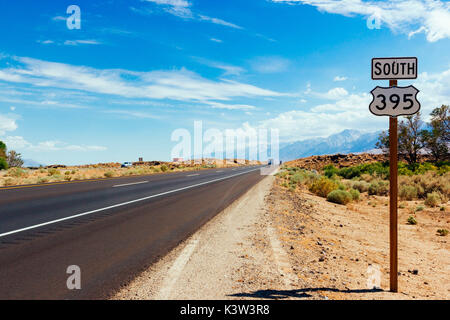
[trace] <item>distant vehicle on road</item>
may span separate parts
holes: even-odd
[[[121,167],[123,168],[127,168],[132,167],[132,162],[125,162],[123,163],[122,163]]]

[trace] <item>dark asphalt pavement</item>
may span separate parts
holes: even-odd
[[[242,167],[233,169],[216,169],[111,179],[96,181],[87,181],[16,188],[0,188],[0,299],[102,299],[108,297],[137,274],[156,261],[230,204],[263,178],[260,174],[259,167]],[[69,265],[78,265],[81,270],[81,290],[69,290],[65,284],[69,275],[66,271]]]

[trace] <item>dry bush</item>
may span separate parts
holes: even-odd
[[[369,195],[378,195],[383,196],[388,194],[389,192],[389,183],[385,181],[381,180],[374,180],[370,185],[368,191]]]
[[[417,199],[418,192],[416,187],[411,185],[401,185],[399,189],[399,196],[401,200],[412,200]]]
[[[331,191],[327,196],[327,200],[331,202],[344,205],[352,201],[352,196],[349,192],[342,190],[333,190],[335,191]]]
[[[321,177],[321,178],[312,183],[309,189],[310,191],[319,196],[323,197],[327,197],[328,194],[333,191],[339,188],[339,185],[335,182],[325,177]]]
[[[427,197],[424,204],[430,207],[435,207],[439,205],[440,204],[442,200],[441,198],[441,194],[437,192],[427,193]]]

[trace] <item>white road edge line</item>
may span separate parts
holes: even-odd
[[[182,251],[168,271],[163,284],[161,287],[157,300],[168,300],[174,286],[179,278],[181,273],[188,262],[194,251],[199,241],[196,239],[192,239],[186,246]]]
[[[189,174],[191,175],[186,175],[186,177],[188,177],[197,176],[201,174]]]
[[[148,183],[148,181],[141,181],[139,182],[125,184],[115,185],[114,184],[113,188],[116,187],[120,187],[134,185],[139,184]]]
[[[181,188],[172,190],[154,195],[138,199],[133,200],[110,206],[90,211],[59,219],[19,229],[7,232],[0,234],[0,238],[13,234],[48,225],[64,221],[91,214],[119,207],[138,202],[146,200],[168,194],[188,189],[207,184],[231,178],[240,175],[254,171],[259,170],[259,168],[239,173],[233,175],[212,180]]]

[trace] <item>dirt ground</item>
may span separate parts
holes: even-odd
[[[302,293],[313,298],[318,294],[331,299],[450,299],[450,248],[447,237],[437,235],[437,229],[449,229],[450,219],[447,205],[446,211],[440,211],[440,208],[429,208],[413,213],[420,202],[414,201],[400,202],[399,217],[399,278],[399,293],[389,293],[389,220],[388,197],[363,195],[361,201],[345,206],[331,203],[304,190],[291,192],[275,183],[268,200],[270,212],[285,250],[289,252],[290,260],[298,277],[303,283]],[[407,225],[407,218],[412,215],[417,219],[417,225]],[[381,286],[381,290],[369,290],[375,286]]]
[[[413,201],[402,203],[399,215],[399,293],[389,293],[389,246],[387,197],[370,196],[364,195],[361,201],[344,206],[331,203],[304,190],[290,191],[279,185],[279,180],[273,176],[269,176],[173,251],[118,292],[114,299],[440,299],[450,299],[450,255],[448,237],[436,235],[437,229],[449,229],[450,219],[447,204],[446,211],[428,208],[412,214],[418,203]],[[409,226],[406,222],[409,215],[414,215],[418,224]],[[382,288],[373,290],[373,286]]]

